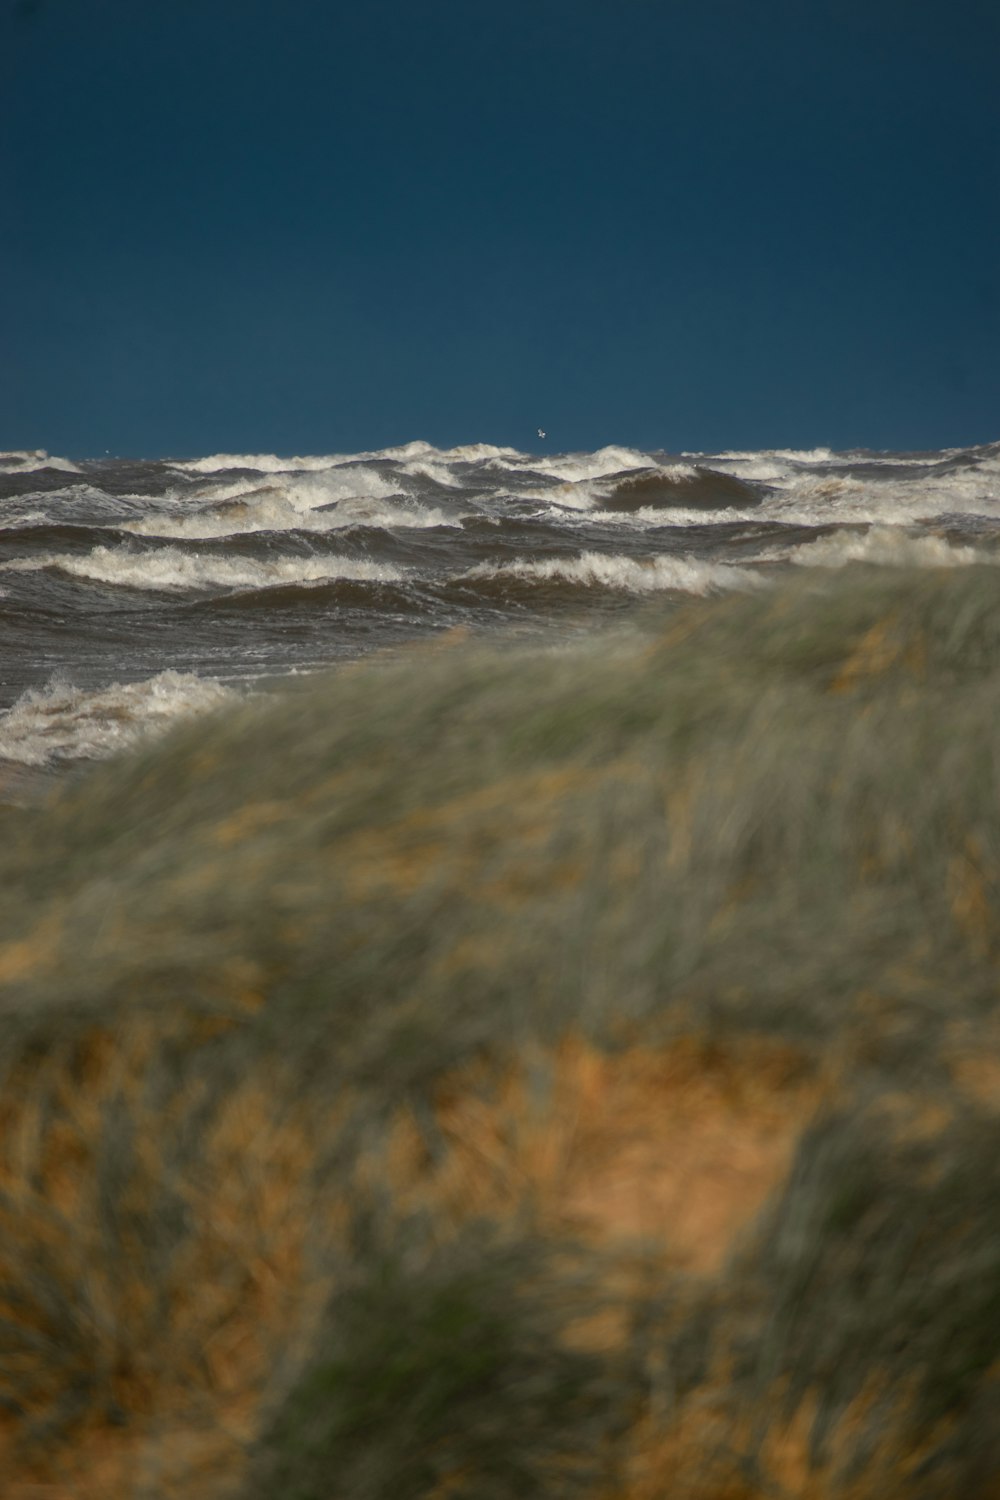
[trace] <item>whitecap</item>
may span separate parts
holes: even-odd
[[[647,560],[622,556],[585,552],[574,558],[554,558],[545,560],[478,565],[460,576],[465,579],[506,578],[545,581],[562,581],[638,594],[672,590],[701,595],[720,590],[756,587],[763,581],[757,572],[735,566],[661,555]]]
[[[182,719],[214,709],[238,696],[216,680],[168,670],[144,681],[126,684],[114,683],[104,689],[88,692],[57,679],[40,689],[27,690],[0,719],[0,758],[22,764],[41,766],[57,760],[96,759],[109,756]]]
[[[499,458],[516,459],[523,456],[519,449],[485,443],[475,443],[459,445],[444,450],[424,440],[413,440],[409,442],[363,453],[358,457],[391,459],[408,462],[420,459],[442,460],[454,462],[476,462]]]
[[[489,460],[517,458],[522,456],[519,449],[485,443],[471,443],[457,446],[443,450],[438,450],[442,458],[454,461],[471,462]]]
[[[406,475],[417,478],[425,478],[444,488],[459,488],[466,482],[463,476],[456,474],[446,461],[425,458],[409,461],[401,465],[402,470]]]
[[[77,474],[83,472],[76,464],[67,459],[49,455],[44,449],[36,450],[10,450],[0,453],[0,471],[13,473],[34,472],[45,469],[57,470]]]
[[[550,474],[571,482],[599,478],[637,468],[649,467],[653,461],[649,455],[636,450],[611,445],[591,453],[575,453],[531,458],[531,468],[538,472]]]
[[[49,517],[43,512],[36,509],[25,511],[14,511],[0,518],[0,530],[16,530],[46,523]]]
[[[892,527],[873,527],[866,533],[832,534],[798,546],[787,554],[788,560],[800,566],[837,568],[853,562],[862,562],[885,566],[949,567],[998,562],[996,555],[967,545],[956,545],[937,535],[913,536],[901,529]]]
[[[139,553],[126,547],[98,547],[85,555],[46,555],[5,564],[8,571],[31,571],[50,567],[70,576],[134,589],[165,591],[214,589],[255,590],[288,585],[329,582],[342,579],[371,582],[392,582],[404,577],[400,570],[388,564],[343,557],[284,558],[265,561],[191,553],[170,547]]]
[[[361,466],[332,473],[290,476],[283,483],[259,486],[236,483],[172,496],[155,514],[121,527],[139,535],[194,538],[244,534],[258,531],[305,530],[323,532],[361,525],[386,528],[426,528],[447,524],[448,518],[441,510],[410,501],[395,482]]]
[[[273,454],[245,454],[219,453],[201,458],[169,461],[170,468],[184,472],[207,474],[232,469],[242,469],[255,470],[262,473],[284,473],[298,470],[311,471],[322,470],[335,467],[349,460],[351,455],[280,456]]]
[[[599,509],[593,510],[587,520],[596,525],[640,529],[682,529],[689,526],[707,527],[714,525],[730,525],[735,522],[760,522],[762,515],[761,507],[739,509],[734,507],[713,510],[672,506],[666,507],[646,506],[630,512]]]
[[[867,524],[901,524],[931,519],[945,511],[961,511],[970,505],[977,514],[988,508],[993,498],[981,483],[969,483],[961,475],[957,484],[949,483],[950,477],[930,483],[924,480],[854,478],[848,475],[809,475],[787,484],[760,507],[760,519],[774,519],[789,523],[811,525],[835,522]]]

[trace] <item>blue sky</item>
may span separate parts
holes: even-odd
[[[673,450],[773,446],[938,447],[1000,438],[1000,7],[992,0],[504,0],[141,0],[0,0],[5,102],[0,137],[0,445],[85,455],[349,451],[422,437],[441,444],[480,440],[534,447],[537,426],[558,449],[625,443]]]

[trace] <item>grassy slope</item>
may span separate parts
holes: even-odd
[[[661,1496],[1000,1494],[995,1364],[1000,1291],[996,1125],[1000,1055],[995,1016],[1000,847],[996,722],[1000,688],[1000,610],[994,569],[914,574],[861,571],[690,607],[569,651],[499,654],[464,646],[360,666],[287,701],[257,703],[187,727],[0,824],[2,1039],[0,1464],[12,1483],[47,1482],[66,1494],[333,1497],[589,1495],[627,1500]]]

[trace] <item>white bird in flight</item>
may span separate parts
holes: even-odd
[[[544,439],[546,436],[546,432],[539,428],[537,432],[538,437]]]

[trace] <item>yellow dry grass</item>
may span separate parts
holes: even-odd
[[[429,1161],[421,1132],[409,1114],[399,1116],[391,1140],[388,1176],[401,1200],[418,1199],[448,1217],[511,1215],[529,1208],[547,1233],[576,1235],[603,1245],[654,1242],[672,1264],[706,1275],[719,1268],[734,1240],[785,1176],[796,1139],[815,1108],[820,1086],[804,1076],[799,1055],[783,1044],[751,1039],[728,1051],[687,1039],[659,1048],[635,1046],[607,1053],[574,1036],[555,1049],[522,1059],[502,1072],[483,1062],[449,1077],[438,1089],[435,1118],[448,1150],[435,1162]]]
[[[804,1399],[789,1417],[781,1416],[783,1393],[779,1388],[758,1412],[734,1412],[728,1381],[722,1376],[686,1399],[668,1424],[645,1417],[628,1436],[620,1481],[600,1500],[735,1500],[900,1500],[913,1494],[913,1476],[940,1433],[933,1433],[918,1447],[900,1437],[906,1412],[899,1405],[896,1421],[883,1416],[877,1441],[868,1453],[863,1473],[850,1480],[844,1475],[842,1454],[852,1451],[870,1416],[874,1393],[866,1391],[847,1408],[830,1437],[826,1456],[817,1460],[809,1443],[817,1405],[812,1397]]]
[[[0,1423],[0,1468],[7,1494],[70,1500],[137,1493],[155,1474],[156,1494],[219,1500],[236,1484],[276,1352],[316,1316],[328,1289],[310,1272],[305,1251],[311,1236],[337,1234],[345,1205],[319,1193],[313,1174],[318,1150],[336,1134],[338,1116],[287,1105],[295,1093],[261,1072],[244,1079],[217,1103],[198,1142],[197,1156],[180,1169],[172,1145],[199,1105],[197,1077],[154,1109],[145,1085],[163,1030],[147,1019],[113,1034],[99,1029],[7,1090],[1,1123],[0,1186],[4,1196],[0,1281],[17,1291],[0,1310],[26,1333],[19,1362],[7,1368],[10,1394],[30,1392],[30,1408]],[[574,1036],[503,1069],[483,1060],[444,1079],[433,1104],[444,1153],[432,1156],[408,1110],[397,1113],[384,1156],[360,1167],[390,1184],[401,1212],[420,1204],[434,1211],[444,1236],[471,1218],[513,1219],[528,1212],[545,1233],[570,1234],[619,1251],[625,1268],[637,1241],[654,1243],[661,1263],[708,1276],[784,1176],[797,1135],[815,1107],[818,1086],[787,1047],[756,1040],[727,1053],[692,1041],[606,1053]],[[115,1111],[129,1118],[135,1155],[117,1186],[114,1254],[109,1256],[98,1188],[104,1132]],[[143,1234],[164,1186],[182,1203],[188,1226],[154,1282],[147,1273]],[[97,1405],[54,1441],[23,1448],[24,1423],[55,1416],[76,1381],[102,1381],[107,1415]],[[597,1318],[580,1335],[591,1345],[618,1337],[618,1324]],[[63,1345],[60,1359],[32,1345],[31,1333]],[[54,1305],[71,1310],[76,1328],[54,1323]],[[59,1282],[31,1290],[40,1275]],[[206,1043],[196,1029],[184,1045]]]
[[[309,1283],[302,1253],[313,1231],[315,1139],[304,1112],[288,1107],[273,1079],[249,1077],[219,1101],[199,1139],[196,1158],[179,1165],[175,1139],[199,1104],[196,1081],[156,1108],[144,1094],[150,1062],[162,1038],[148,1021],[115,1035],[97,1030],[33,1077],[19,1076],[6,1091],[0,1126],[0,1314],[11,1326],[5,1383],[23,1412],[0,1423],[0,1472],[13,1493],[80,1497],[131,1494],[141,1472],[166,1465],[177,1472],[178,1494],[198,1495],[199,1472],[214,1496],[235,1470],[278,1349],[322,1302],[323,1288]],[[102,1154],[111,1118],[128,1127],[134,1155],[114,1184],[113,1224],[102,1201]],[[151,1268],[148,1237],[157,1233],[165,1190],[185,1222],[168,1260]],[[81,1388],[93,1397],[83,1420],[64,1433],[58,1424]],[[48,1440],[24,1445],[26,1424],[56,1423]]]

